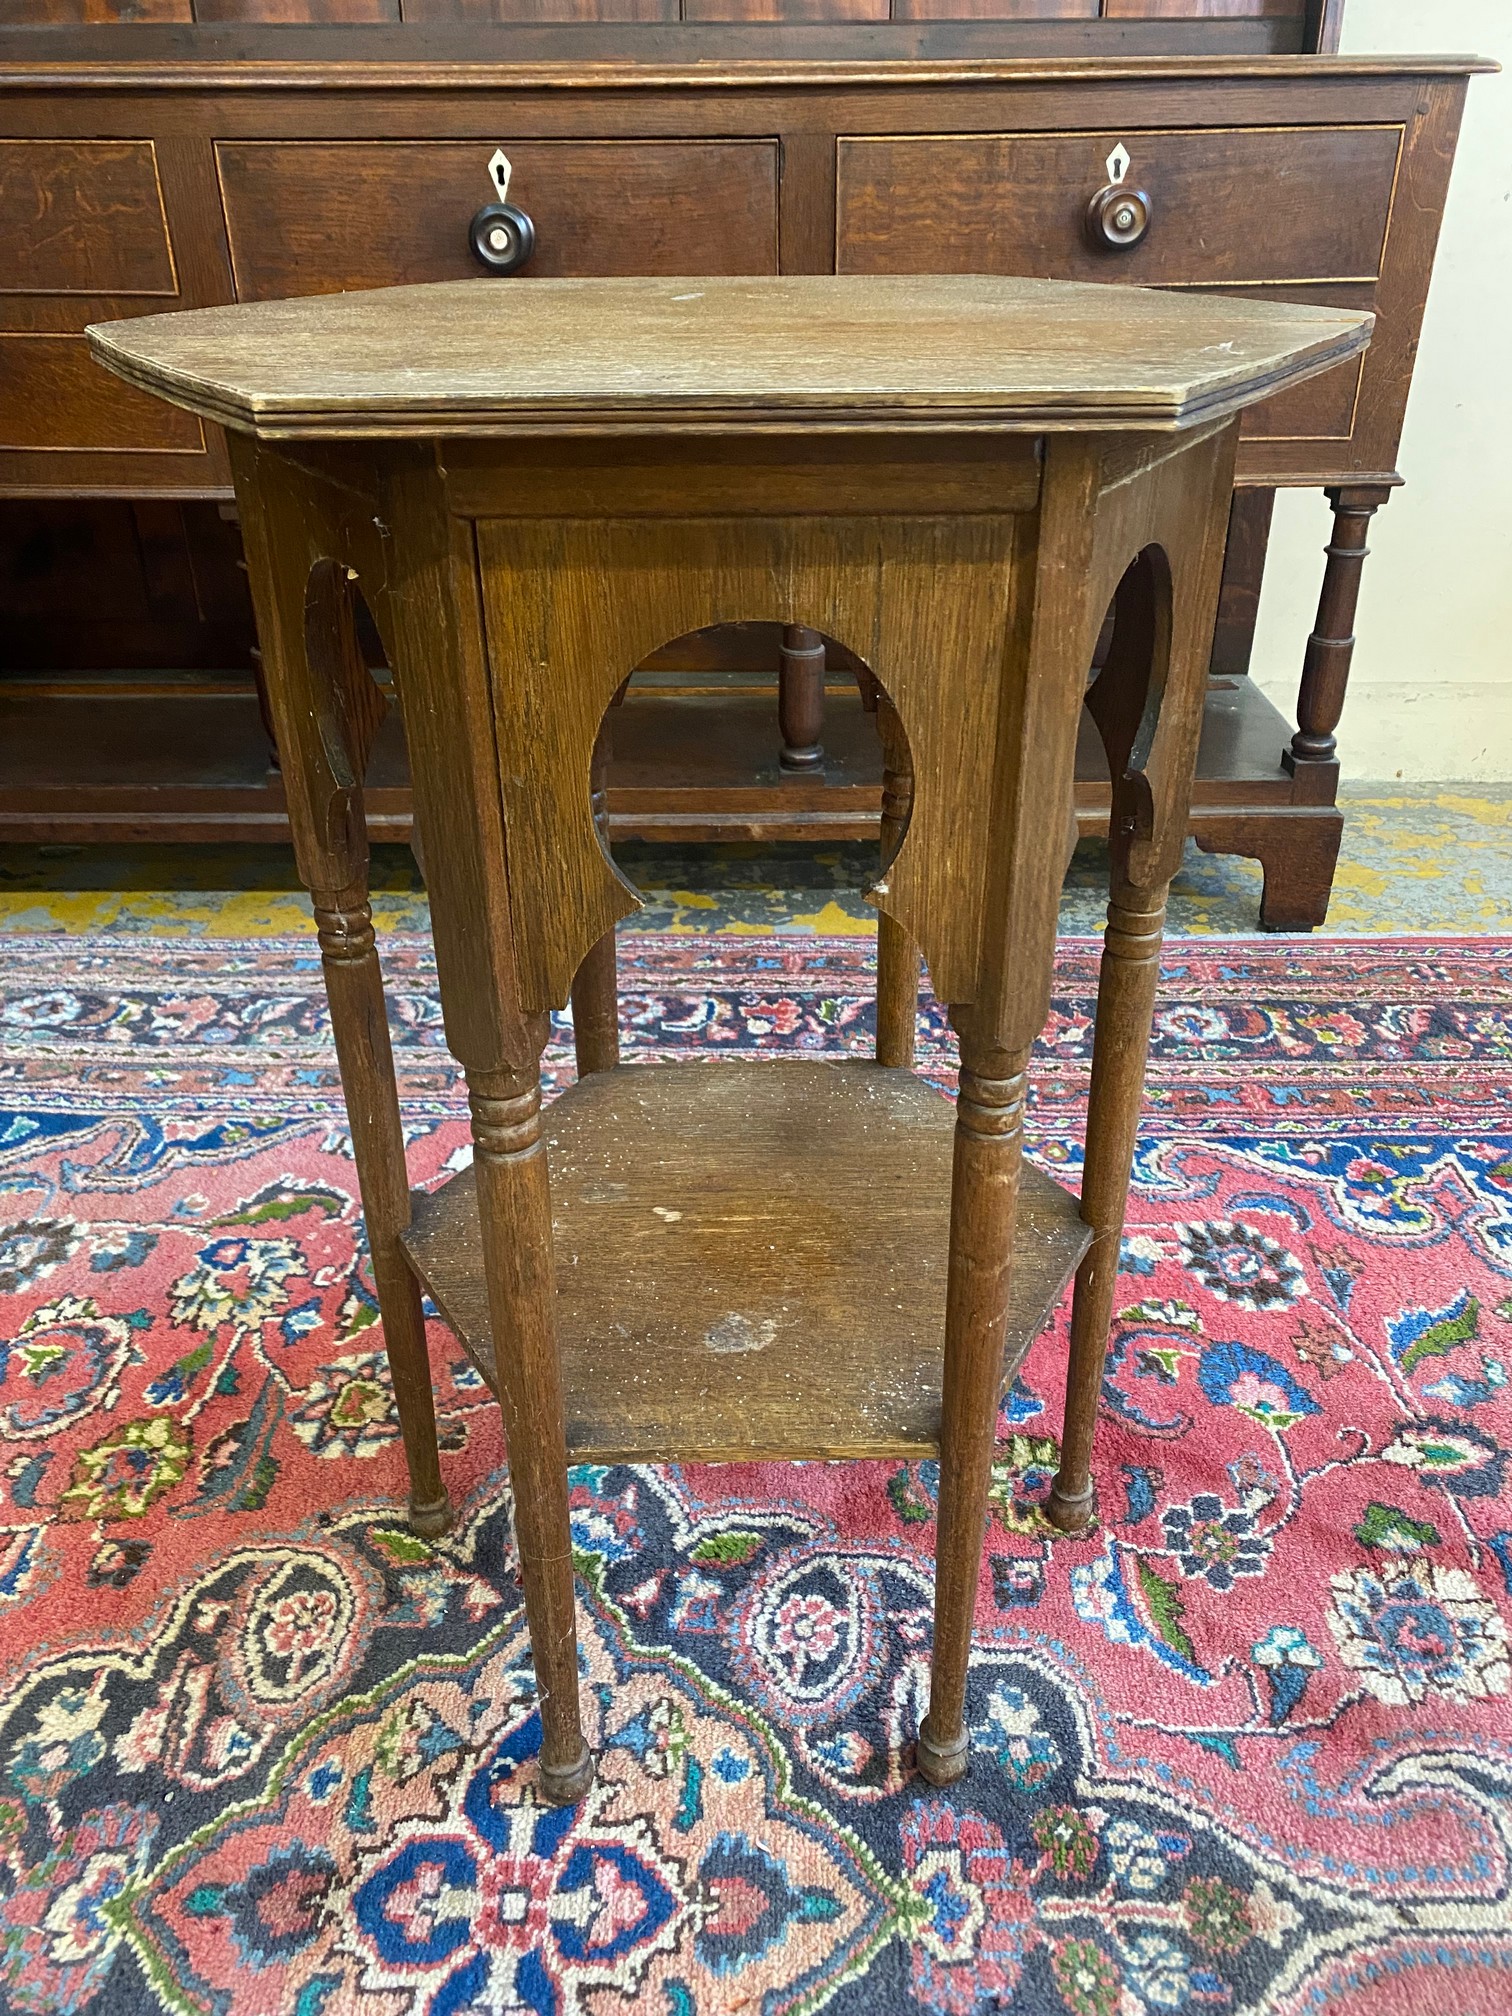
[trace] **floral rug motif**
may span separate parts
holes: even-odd
[[[0,2010],[78,2016],[460,2016],[464,2013],[1019,2016],[1490,2016],[1512,2005],[1512,1405],[1512,947],[1489,939],[1178,944],[1169,948],[1097,1450],[1101,1525],[1071,1541],[1042,1522],[1063,1396],[1064,1308],[1035,1347],[1004,1406],[972,1673],[973,1771],[947,1796],[914,1773],[910,1745],[927,1690],[935,1465],[582,1466],[571,1476],[586,1714],[601,1770],[578,1809],[549,1809],[534,1790],[539,1724],[512,1551],[498,1411],[438,1322],[431,1339],[455,1532],[426,1544],[405,1528],[399,1450],[316,960],[309,942],[8,939],[0,990]],[[621,944],[626,1054],[646,1059],[863,1051],[871,1039],[872,949],[860,940],[642,935]],[[414,1179],[433,1183],[467,1153],[425,945],[386,947]],[[1067,941],[1041,1052],[1028,1143],[1044,1168],[1077,1182],[1097,947]],[[919,1068],[948,1094],[955,1066],[942,1014],[926,1005]],[[558,1027],[548,1075],[570,1077],[569,1031]]]

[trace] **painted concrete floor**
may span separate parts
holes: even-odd
[[[297,933],[308,928],[309,912],[287,849],[268,847],[206,849],[156,846],[131,849],[0,847],[0,933],[48,932],[209,937]],[[1347,826],[1327,929],[1341,934],[1512,934],[1512,787],[1354,785],[1341,792]],[[638,926],[696,934],[714,931],[808,934],[871,933],[876,915],[861,894],[876,857],[865,846],[674,848],[633,843],[616,851],[621,867],[647,899]],[[1171,895],[1170,927],[1176,934],[1239,934],[1255,932],[1261,877],[1254,862],[1205,856],[1192,847]],[[390,846],[374,850],[374,914],[379,930],[423,930],[429,922],[423,886],[408,849]],[[1065,884],[1060,925],[1067,934],[1093,934],[1101,929],[1106,889],[1106,852],[1100,842],[1080,846]]]

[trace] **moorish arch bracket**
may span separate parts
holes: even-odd
[[[316,736],[328,776],[328,795],[320,813],[328,847],[351,857],[366,855],[367,837],[361,802],[362,786],[375,740],[387,713],[388,701],[365,663],[356,632],[357,576],[344,562],[323,556],[312,565],[305,588],[303,641]]]
[[[1237,434],[1233,425],[1219,425],[1170,442],[1141,447],[1104,470],[1090,573],[1092,636],[1111,602],[1116,617],[1107,660],[1085,696],[1107,757],[1112,787],[1110,845],[1115,881],[1144,888],[1167,881],[1180,864],[1185,841],[1192,767],[1200,734],[1221,555],[1202,508],[1231,481]]]
[[[255,465],[260,479],[259,504],[241,517],[255,592],[258,631],[265,657],[275,657],[285,670],[270,701],[275,742],[280,750],[299,752],[283,775],[301,874],[308,887],[331,891],[366,882],[367,842],[361,799],[362,780],[389,702],[367,667],[358,640],[355,608],[360,591],[377,623],[379,612],[367,590],[383,578],[378,540],[364,537],[360,519],[354,527],[350,501],[319,467],[232,435],[232,460],[240,470]],[[280,592],[273,596],[265,585],[274,569]]]
[[[975,987],[992,816],[1000,692],[1018,519],[1006,515],[872,518],[479,520],[476,526],[492,710],[511,877],[533,892],[515,915],[515,958],[526,1011],[561,1007],[584,956],[640,899],[608,858],[593,816],[593,755],[601,723],[625,672],[669,639],[720,623],[766,619],[810,625],[864,660],[895,709],[913,759],[914,795],[906,835],[874,900],[919,944],[941,998],[967,999]]]
[[[1154,835],[1155,805],[1149,768],[1159,731],[1162,703],[1170,661],[1172,589],[1169,561],[1162,548],[1151,544],[1129,565],[1114,595],[1114,630],[1106,661],[1088,691],[1085,704],[1097,728],[1107,760],[1111,782],[1110,846],[1116,863],[1123,863],[1135,844],[1148,844]]]

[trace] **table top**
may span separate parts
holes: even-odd
[[[1225,416],[1349,357],[1368,343],[1374,317],[1358,311],[1128,287],[965,275],[463,281],[249,304],[119,320],[87,331],[93,356],[127,381],[214,421],[268,439],[589,433],[883,430],[1176,430]]]

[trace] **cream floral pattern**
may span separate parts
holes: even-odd
[[[1357,1672],[1366,1688],[1381,1702],[1398,1707],[1416,1705],[1434,1693],[1464,1703],[1509,1693],[1508,1631],[1505,1621],[1467,1570],[1433,1564],[1415,1563],[1381,1570],[1361,1566],[1331,1577],[1334,1600],[1328,1620],[1344,1664]]]

